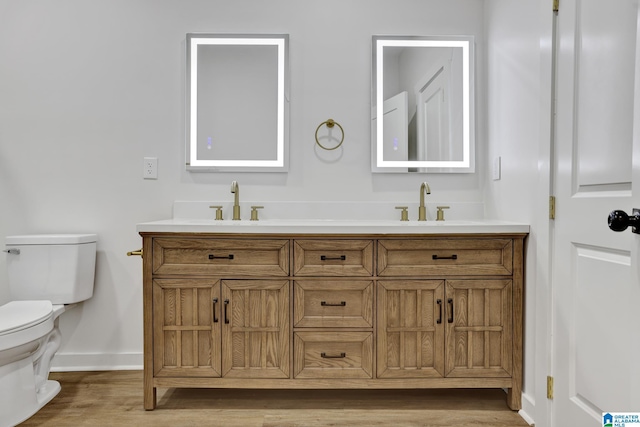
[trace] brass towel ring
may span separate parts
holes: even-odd
[[[337,122],[332,119],[328,119],[327,121],[321,123],[317,128],[315,132],[315,136],[316,142],[322,149],[327,150],[334,150],[340,147],[344,141],[344,131],[341,125]],[[328,128],[333,128],[335,124],[339,127],[342,133],[342,138],[338,144],[334,147],[328,148],[322,145],[319,140],[318,137],[318,131],[325,123]]]

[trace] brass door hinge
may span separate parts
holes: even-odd
[[[559,0],[553,0],[553,12],[556,12],[556,14],[559,10]]]
[[[553,388],[554,380],[552,376],[547,376],[547,398],[549,399],[553,399]]]
[[[550,196],[549,199],[549,219],[555,220],[556,210],[556,200],[555,196]]]

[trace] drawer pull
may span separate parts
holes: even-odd
[[[218,300],[217,296],[216,298],[213,298],[213,322],[216,323],[218,322],[218,318],[216,316],[216,307]]]
[[[454,254],[448,257],[442,257],[435,254],[433,256],[432,254],[432,259],[435,260],[442,260],[447,259],[456,260],[458,255]]]
[[[339,257],[328,257],[324,255],[321,255],[320,258],[322,261],[335,260],[342,260],[342,261],[346,260],[346,255],[342,255]]]
[[[322,358],[344,358],[346,357],[346,353],[343,352],[338,355],[333,356],[329,355],[328,355],[324,352],[322,352],[321,355]]]
[[[230,254],[226,256],[216,256],[212,254],[209,254],[208,259],[212,260],[215,259],[227,259],[232,260],[234,259],[234,255],[232,254]]]
[[[224,302],[224,322],[225,324],[229,324],[229,321],[227,313],[227,308],[229,303],[229,299],[225,299]]]
[[[321,301],[321,306],[346,306],[346,301],[342,301],[339,303],[328,303],[325,301]]]
[[[442,301],[441,299],[437,299],[437,304],[439,308],[439,317],[436,322],[438,323],[436,324],[441,324],[442,322]]]
[[[450,297],[447,301],[450,306],[449,316],[448,319],[448,323],[453,323],[454,321],[454,308],[453,299],[451,298]]]

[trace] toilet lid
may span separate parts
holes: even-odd
[[[0,306],[0,335],[12,333],[31,327],[49,319],[53,314],[53,307],[50,301],[39,300],[31,301],[12,301],[4,305]]]

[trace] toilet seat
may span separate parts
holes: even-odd
[[[50,301],[39,301],[12,301],[0,307],[0,351],[18,347],[40,339],[48,334],[53,330],[54,324],[54,315],[52,305]]]
[[[49,319],[53,316],[53,307],[51,301],[38,300],[33,301],[12,301],[4,305],[0,306],[0,336],[18,332],[22,330],[30,328]]]

